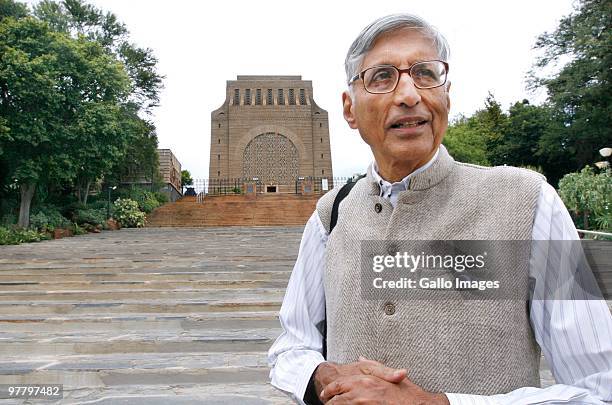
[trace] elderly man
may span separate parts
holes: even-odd
[[[351,46],[345,61],[349,89],[342,94],[345,120],[371,147],[375,160],[364,178],[359,180],[340,203],[335,228],[332,212],[338,188],[322,197],[306,226],[297,259],[280,313],[283,332],[269,351],[272,385],[288,393],[299,403],[469,404],[480,403],[598,403],[612,400],[612,318],[603,300],[573,301],[544,300],[543,269],[534,263],[533,252],[513,248],[504,269],[513,273],[512,289],[532,294],[528,304],[519,300],[468,301],[448,300],[366,300],[360,292],[360,240],[559,240],[579,238],[569,215],[554,190],[537,173],[509,167],[487,168],[455,162],[441,143],[446,130],[450,106],[446,39],[435,29],[417,16],[402,14],[380,18],[364,29]],[[540,348],[544,353],[559,384],[539,389]],[[316,326],[326,323],[326,332]]]

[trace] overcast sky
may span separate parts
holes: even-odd
[[[372,156],[357,133],[348,127],[342,117],[341,94],[345,87],[343,63],[347,49],[361,29],[377,17],[396,12],[411,12],[419,15],[438,27],[450,42],[451,117],[470,114],[482,107],[488,92],[492,91],[505,110],[513,102],[526,98],[533,102],[541,102],[544,96],[526,92],[525,76],[535,58],[532,49],[538,34],[555,29],[560,18],[572,11],[572,0],[394,1],[253,1],[151,0],[92,0],[98,7],[116,14],[128,27],[133,41],[142,47],[152,48],[159,61],[159,72],[166,76],[160,102],[152,118],[157,128],[160,148],[171,148],[184,168],[189,170],[195,178],[207,178],[210,140],[210,112],[224,103],[226,80],[235,80],[237,75],[299,75],[313,83],[315,102],[329,112],[333,168],[335,176],[345,176],[364,171]]]

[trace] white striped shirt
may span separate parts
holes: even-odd
[[[446,393],[451,405],[468,404],[549,404],[566,403],[599,404],[603,401],[612,401],[612,317],[605,300],[578,301],[562,300],[544,300],[543,289],[535,287],[530,308],[530,318],[535,337],[551,369],[557,384],[544,388],[525,387],[508,393],[490,396],[484,396],[456,393]],[[283,331],[270,349],[268,355],[268,361],[271,368],[270,377],[272,385],[288,394],[296,403],[303,404],[303,397],[311,376],[318,365],[325,360],[322,355],[322,336],[315,325],[325,318],[325,298],[323,282],[323,274],[325,263],[327,233],[316,211],[306,224],[295,265],[290,278],[279,316]],[[534,240],[579,240],[576,229],[566,208],[554,189],[549,184],[543,183],[537,204],[532,236]],[[413,173],[400,182],[391,184],[381,179],[373,169],[381,185],[381,196],[389,198],[394,207],[399,192],[406,189]],[[535,280],[537,287],[544,277],[545,266],[537,266],[532,252],[529,277]],[[428,164],[418,170],[423,171],[436,159],[437,153]]]

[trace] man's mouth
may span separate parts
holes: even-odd
[[[397,129],[398,128],[406,128],[417,127],[426,124],[427,122],[426,120],[422,120],[420,121],[404,122],[398,123],[391,125],[391,128]]]

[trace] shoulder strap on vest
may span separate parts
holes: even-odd
[[[329,233],[331,233],[337,223],[339,206],[343,199],[348,195],[355,184],[362,178],[367,175],[364,174],[351,181],[350,181],[343,186],[342,187],[336,196],[333,203],[330,222]]]

